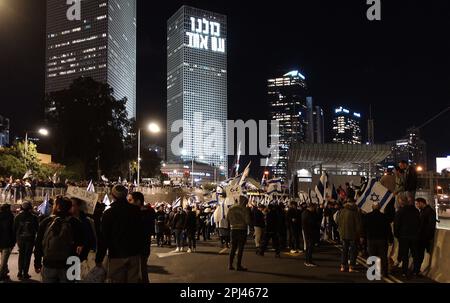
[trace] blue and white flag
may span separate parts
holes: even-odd
[[[95,190],[92,180],[91,180],[86,190],[86,191],[90,192],[94,192],[95,194]]]
[[[357,202],[358,207],[363,211],[367,213],[372,212],[372,205],[376,202],[380,204],[380,211],[384,213],[386,207],[393,197],[393,193],[392,193],[378,181],[375,179],[370,179],[367,186],[365,190]]]
[[[45,216],[49,216],[51,212],[51,210],[49,200],[49,196],[47,192],[44,198],[44,199],[44,200],[42,204],[38,206],[37,211],[38,211],[40,215]]]
[[[172,203],[172,207],[173,209],[181,206],[181,197],[179,197]]]
[[[111,204],[111,202],[107,194],[106,193],[102,202],[106,207],[105,206],[105,210],[109,209]]]
[[[267,181],[268,186],[267,189],[267,194],[269,195],[277,193],[282,193],[282,180],[280,179],[274,179]]]
[[[315,191],[319,204],[323,204],[328,202],[328,199],[336,200],[338,199],[338,195],[335,187],[334,184],[332,184],[328,175],[326,172],[324,172],[315,188]]]
[[[109,180],[103,175],[102,174],[101,178],[103,182],[109,182]]]

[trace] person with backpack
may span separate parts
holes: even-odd
[[[83,235],[83,229],[81,223],[76,219],[72,217],[70,211],[72,207],[72,201],[66,197],[58,196],[54,203],[53,214],[45,219],[41,222],[37,233],[34,256],[35,256],[34,264],[36,273],[41,273],[43,283],[62,283],[69,282],[67,278],[67,268],[68,270],[67,259],[70,257],[75,256],[79,257],[82,252],[85,241]]]
[[[1,256],[0,263],[0,281],[9,281],[10,279],[8,273],[9,273],[8,266],[8,261],[13,248],[16,242],[14,230],[14,216],[11,210],[11,205],[7,204],[3,204],[0,208],[0,252]]]
[[[96,258],[96,266],[100,268],[103,267],[103,261],[108,251],[107,281],[111,283],[138,283],[142,281],[141,272],[141,256],[147,241],[145,238],[145,231],[140,208],[135,205],[130,204],[127,200],[128,190],[123,185],[115,185],[111,191],[113,202],[110,208],[104,212],[102,219],[97,251]]]
[[[35,239],[39,226],[38,218],[32,211],[32,206],[31,202],[24,202],[21,206],[21,211],[14,220],[14,229],[19,250],[18,265],[18,272],[17,276],[19,280],[27,280],[31,278],[29,274],[29,269],[34,246],[35,244]]]

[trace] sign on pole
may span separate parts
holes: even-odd
[[[86,213],[89,214],[93,214],[94,212],[96,202],[97,204],[98,198],[98,194],[93,192],[88,191],[77,187],[71,186],[69,186],[67,190],[66,195],[70,198],[77,198],[85,202],[86,202]]]

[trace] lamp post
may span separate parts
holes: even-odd
[[[48,130],[44,128],[41,128],[37,131],[26,131],[25,134],[24,150],[25,162],[25,167],[27,164],[26,159],[28,151],[28,133],[34,133],[39,134],[43,136],[47,136],[49,135],[49,131]]]
[[[138,146],[137,165],[137,181],[139,187],[140,181],[140,166],[141,158],[140,154],[141,148],[141,130],[139,127],[138,132]],[[157,134],[161,132],[159,125],[153,122],[149,124],[148,123],[147,129],[150,133],[155,134]]]

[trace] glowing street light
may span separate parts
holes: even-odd
[[[137,160],[138,158],[137,165],[137,181],[139,187],[140,181],[140,165],[141,159],[140,155],[141,135],[141,130],[139,127],[138,132],[138,155]],[[150,133],[155,134],[157,134],[161,132],[161,129],[157,123],[153,122],[152,122],[147,125],[147,129]]]
[[[423,172],[423,167],[421,166],[417,166],[416,170],[418,171],[416,172]]]
[[[152,133],[156,134],[161,132],[161,130],[158,124],[157,124],[153,122],[148,125],[148,130]]]

